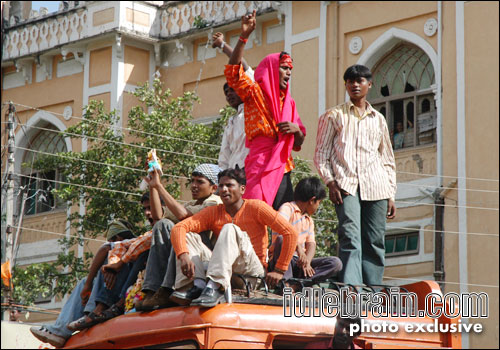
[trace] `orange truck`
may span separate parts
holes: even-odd
[[[222,349],[226,348],[243,349],[249,348],[270,349],[296,349],[309,347],[319,344],[327,344],[332,340],[337,318],[322,312],[312,312],[320,316],[302,317],[286,317],[290,309],[290,303],[283,307],[283,298],[270,293],[253,294],[248,297],[237,294],[235,289],[231,303],[220,304],[212,308],[201,308],[197,306],[184,306],[168,308],[150,312],[140,312],[123,315],[73,335],[66,343],[65,348],[92,349],[125,348],[184,349]],[[401,348],[405,349],[426,348],[461,348],[460,332],[407,332],[405,327],[432,327],[438,324],[451,326],[460,322],[460,318],[448,318],[444,316],[434,319],[426,316],[377,318],[370,314],[362,320],[372,325],[379,323],[389,323],[398,328],[398,332],[363,332],[352,341],[355,348],[373,349],[380,348]],[[416,294],[418,298],[418,310],[425,310],[426,296],[430,293],[441,293],[438,283],[431,281],[426,281],[400,286],[404,290]]]

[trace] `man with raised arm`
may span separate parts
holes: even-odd
[[[242,64],[244,46],[256,26],[256,10],[253,13],[242,17],[241,35],[232,53],[228,64],[225,69],[225,76],[230,87],[234,89],[245,105],[245,131],[247,139],[247,146],[250,150],[245,162],[245,169],[247,180],[247,189],[244,197],[250,199],[260,199],[277,209],[284,203],[293,200],[293,189],[290,177],[290,173],[295,166],[291,154],[291,150],[299,151],[304,140],[306,131],[300,119],[294,101],[291,97],[288,84],[293,66],[291,56],[285,52],[271,54],[267,56],[260,62],[255,71],[255,82],[248,78],[244,71]]]
[[[241,170],[245,165],[245,159],[248,154],[249,150],[246,146],[245,122],[244,113],[244,105],[241,99],[236,93],[233,88],[229,87],[227,81],[223,86],[223,90],[227,101],[230,106],[237,110],[237,113],[228,119],[227,124],[224,130],[218,161],[218,164],[221,169],[234,168],[239,167]],[[230,45],[224,42],[224,35],[218,32],[213,35],[212,41],[213,41],[212,47],[219,48],[229,57],[232,55],[233,49]],[[244,59],[242,59],[243,68],[248,77],[254,81],[254,72]]]

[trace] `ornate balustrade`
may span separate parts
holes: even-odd
[[[32,54],[35,54],[57,46],[67,44],[87,37],[87,11],[84,7],[75,10],[62,13],[49,14],[46,18],[39,20],[35,18],[24,23],[18,23],[15,27],[7,28],[3,43],[3,52],[2,59],[3,61]]]
[[[75,6],[75,2],[70,2],[67,8],[61,7],[58,12],[48,14],[44,9],[39,13],[32,11],[30,18],[23,22],[18,22],[12,17],[6,24],[3,46],[3,61],[39,54],[50,49],[66,45],[113,30],[123,32],[132,31],[137,35],[157,39],[167,39],[180,36],[184,33],[199,30],[208,26],[217,26],[232,22],[246,13],[251,13],[254,9],[260,12],[279,10],[280,2],[270,1],[211,1],[171,2],[160,7],[154,2],[137,1],[133,2],[91,2],[87,1]],[[103,25],[98,22],[100,14],[107,5],[110,11],[110,21]],[[139,17],[143,20],[140,24],[136,21]]]
[[[186,3],[180,3],[169,6],[161,11],[161,28],[160,37],[165,38],[177,35],[190,30],[206,26],[215,26],[236,20],[247,13],[251,13],[254,9],[258,11],[263,11],[277,8],[278,2],[266,1],[194,1]]]

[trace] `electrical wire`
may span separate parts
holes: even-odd
[[[197,144],[213,147],[220,147],[220,145],[211,144],[190,140],[180,138],[176,138],[169,136],[150,133],[145,132],[129,128],[121,127],[104,123],[101,123],[76,116],[70,116],[73,118],[95,123],[103,126],[120,128],[121,129],[138,133],[142,133],[146,135],[162,138],[172,139]],[[446,175],[442,175],[421,173],[410,172],[404,171],[396,171],[396,173],[403,174],[433,177],[460,179],[472,180],[479,181],[484,181],[499,182],[499,179],[490,179],[470,177],[462,177]],[[63,114],[34,107],[14,102],[12,104],[22,107],[34,110],[48,112],[60,116],[65,117]],[[314,163],[314,161],[309,159],[301,159],[309,163]],[[316,174],[313,172],[300,172],[306,174]]]
[[[16,148],[32,152],[34,152],[71,159],[109,166],[113,166],[135,171],[138,171],[138,169],[131,168],[107,163],[103,163],[89,160],[85,160],[77,158],[72,158],[67,156],[52,154],[50,153],[23,148],[24,147],[14,146]],[[106,142],[121,144],[125,146],[129,146],[137,148],[148,149],[148,147],[110,140],[94,137],[89,136],[85,136],[85,137],[94,139]],[[422,185],[412,184],[401,182],[396,184],[400,185],[418,187],[425,187],[438,189],[451,189],[460,190],[459,188],[447,187],[438,187],[427,185]],[[212,160],[216,160],[215,158],[203,157],[186,153],[182,153],[158,149],[160,151],[176,154]],[[470,191],[492,193],[498,193],[498,191],[489,190],[469,189],[464,189]],[[28,126],[34,128],[43,130],[51,132],[55,132],[59,133],[61,131],[50,129],[33,126]],[[315,175],[311,172],[305,172],[294,170],[294,173],[310,175]],[[167,174],[166,176],[188,179],[188,178],[175,175]],[[494,210],[498,210],[498,208],[484,208],[487,209]],[[470,208],[475,209],[478,207],[467,207]],[[68,133],[66,134],[73,135],[77,134]],[[81,137],[83,135],[76,135]],[[409,204],[409,202],[405,202]]]
[[[134,193],[116,190],[105,188],[91,186],[72,183],[63,181],[55,180],[50,180],[51,182],[68,185],[95,190],[99,190],[129,195],[136,196],[141,196],[141,194]],[[444,205],[439,205],[444,207],[461,208],[473,209],[490,210],[498,211],[498,208],[492,208],[474,207],[466,206]],[[412,204],[420,205],[435,206],[435,204],[427,203],[409,202],[396,200],[397,203]],[[13,175],[30,178],[38,180],[45,180],[38,177],[30,176],[29,177],[25,175],[14,173]]]
[[[459,285],[464,285],[480,287],[485,287],[498,288],[498,286],[492,285],[474,284],[466,283],[468,284],[456,282],[437,281],[437,282],[442,283],[452,284]],[[20,229],[24,229],[24,230],[37,232],[50,234],[57,235],[66,236],[66,234],[55,233],[53,232],[43,230],[33,229],[29,228],[19,227]],[[410,280],[411,281],[421,282],[426,280],[413,279],[407,278],[399,278],[384,276],[384,279],[401,280],[406,281]],[[82,237],[78,236],[70,235],[70,237],[81,238],[79,239],[96,241],[100,242],[105,243],[107,242],[103,240],[94,239],[86,237]],[[13,227],[16,228],[18,227]]]
[[[26,230],[26,232],[30,232],[30,231],[60,236],[71,238],[75,238],[83,240],[93,241],[103,243],[107,243],[107,241],[106,240],[98,239],[87,237],[83,237],[79,235],[74,235],[63,233],[58,233],[50,231],[43,230],[18,226],[12,227],[14,228],[18,228],[22,230]]]
[[[141,169],[133,168],[119,165],[101,162],[84,159],[66,156],[65,155],[57,154],[46,152],[33,150],[22,147],[17,146],[14,148],[28,151],[42,154],[50,156],[64,158],[89,163],[106,166],[119,168],[127,170],[135,171],[136,172],[140,172],[144,174],[145,170]],[[166,174],[165,172],[162,176],[184,179],[185,179],[189,180],[190,178],[183,176],[179,176],[171,174]]]
[[[49,309],[32,306],[28,306],[19,304],[15,304],[1,303],[1,307],[5,309],[12,308],[21,308],[27,310],[25,311],[33,312],[37,312],[41,313],[59,315],[60,311],[51,310]]]
[[[55,180],[51,180],[51,182],[62,184],[90,189],[95,190],[100,190],[110,192],[117,193],[134,196],[143,196],[140,194],[134,193],[116,190],[109,189],[105,188],[95,187],[86,185],[82,185],[68,182]],[[21,174],[14,173],[13,175],[18,176],[26,177],[37,180],[45,180],[43,179],[38,177],[32,176],[28,176]]]
[[[446,231],[441,231],[429,229],[425,229],[417,227],[413,227],[395,226],[387,223],[386,227],[389,228],[394,229],[398,229],[410,231],[420,231],[437,233],[456,234],[461,235],[484,236],[489,236],[498,238],[499,237],[498,233],[491,233],[469,232]],[[314,219],[314,221],[331,223],[338,224],[339,222],[340,221],[334,220],[322,219],[316,218],[312,218]]]
[[[446,189],[458,191],[462,189],[455,187],[445,187],[439,186],[425,185],[413,184],[405,182],[398,182],[397,185],[400,186],[406,186],[417,187],[422,188],[420,187],[426,188],[441,189],[445,190]],[[499,191],[497,190],[486,190],[474,189],[466,188],[463,190],[470,191],[488,193],[497,193],[498,195]]]
[[[109,128],[115,128],[123,130],[130,132],[138,133],[146,135],[170,140],[174,140],[196,144],[211,147],[220,148],[220,145],[206,143],[198,141],[179,138],[171,136],[164,135],[146,132],[141,130],[132,129],[132,128],[123,127],[111,124],[96,122],[98,121],[90,120],[85,118],[71,115],[70,118],[72,118],[88,122],[94,123],[94,124]],[[14,103],[16,105],[38,111],[48,112],[49,113],[67,118],[68,117],[60,113],[45,110],[34,107],[23,105],[22,104]]]
[[[85,135],[78,134],[66,132],[64,132],[65,135],[74,136],[94,140],[117,144],[130,147],[135,148],[150,150],[150,148],[145,146],[136,145],[118,141],[112,140],[107,140],[102,138]],[[159,151],[172,154],[188,156],[197,158],[210,160],[217,161],[215,158],[199,156],[191,154],[171,151],[166,150],[162,149],[156,149]],[[59,130],[49,129],[31,125],[21,124],[29,127],[50,132],[54,132],[61,133]]]
[[[430,206],[450,207],[453,208],[462,208],[471,209],[486,210],[499,211],[499,208],[481,207],[465,206],[451,205],[441,204],[437,205],[432,203],[430,203],[410,202],[398,200],[395,200],[396,203],[409,204],[423,205]]]

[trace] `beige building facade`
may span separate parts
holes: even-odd
[[[312,162],[319,116],[327,109],[346,101],[343,73],[352,64],[364,64],[372,70],[374,78],[369,100],[375,108],[385,115],[392,134],[397,167],[397,218],[387,223],[385,283],[398,285],[419,280],[439,280],[445,292],[489,294],[489,318],[471,321],[484,324],[483,334],[462,335],[464,348],[499,347],[498,308],[499,291],[498,210],[499,149],[498,80],[498,2],[468,2],[416,1],[412,2],[288,1],[185,2],[139,1],[103,2],[99,1],[71,2],[56,13],[34,13],[22,8],[23,16],[18,22],[7,12],[20,2],[2,2],[2,16],[6,22],[2,55],[2,115],[5,101],[14,101],[19,119],[16,130],[15,173],[21,175],[28,171],[21,166],[35,150],[47,152],[87,150],[87,143],[58,139],[51,130],[62,130],[80,121],[83,107],[92,99],[103,100],[109,110],[116,109],[121,117],[121,126],[126,126],[128,111],[139,102],[128,93],[158,75],[175,96],[195,89],[202,102],[193,109],[194,117],[201,122],[211,122],[226,103],[222,88],[225,81],[223,70],[228,58],[206,42],[218,30],[233,47],[238,39],[241,16],[254,9],[258,10],[257,27],[246,45],[244,57],[254,69],[266,54],[286,50],[295,60],[290,89],[308,133],[302,151],[295,155]],[[71,234],[66,218],[72,209],[84,213],[84,207],[69,208],[57,203],[44,208],[42,200],[25,213],[23,227],[34,229],[23,232],[17,263],[21,265],[53,260],[59,251],[54,233]],[[53,299],[42,306],[60,309],[62,301]],[[96,250],[97,243],[75,249],[81,257],[86,249]],[[43,181],[39,181],[37,189],[43,188]]]

